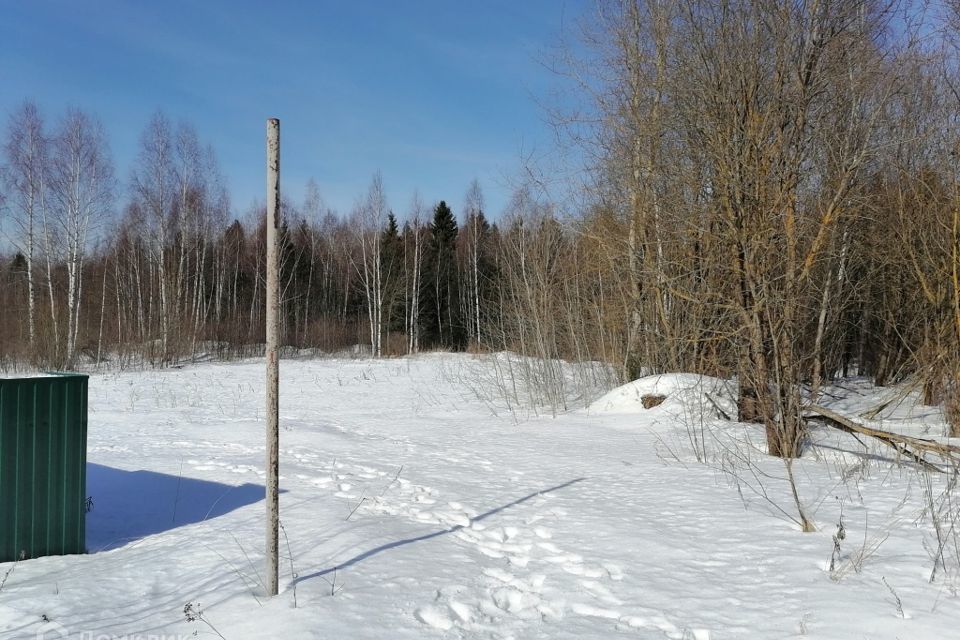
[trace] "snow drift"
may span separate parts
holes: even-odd
[[[661,412],[676,416],[730,419],[736,415],[735,384],[723,379],[688,373],[672,373],[644,377],[615,388],[589,405],[588,414],[630,414],[650,412]]]

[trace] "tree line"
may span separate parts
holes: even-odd
[[[9,118],[3,152],[4,229],[13,249],[4,268],[2,357],[8,362],[25,361],[44,367],[71,367],[85,360],[99,362],[115,359],[165,364],[212,351],[221,356],[254,352],[263,340],[265,234],[263,210],[256,208],[235,219],[214,152],[187,123],[176,126],[158,113],[143,131],[136,160],[125,189],[116,180],[103,128],[94,115],[71,109],[49,133],[37,105],[27,102]],[[388,204],[379,172],[361,202],[345,217],[325,206],[315,182],[309,182],[303,203],[282,202],[281,265],[284,345],[333,351],[364,343],[374,356],[416,352],[422,349],[464,349],[484,342],[495,272],[493,252],[498,230],[487,222],[481,188],[475,181],[467,192],[461,224],[444,200],[430,208],[415,194],[402,226]]]
[[[0,354],[7,364],[27,363],[52,369],[112,361],[166,365],[207,353],[222,357],[256,353],[263,345],[265,232],[262,206],[235,217],[214,152],[188,123],[175,125],[158,113],[143,130],[136,159],[125,185],[116,178],[102,125],[94,115],[72,109],[49,131],[37,105],[27,101],[9,117],[3,148],[2,185],[5,239],[13,246],[4,262]],[[557,235],[561,226],[547,206],[534,203],[525,189],[518,189],[505,229],[487,220],[482,189],[475,180],[467,191],[459,219],[445,200],[429,206],[415,193],[407,210],[398,217],[387,202],[382,175],[376,173],[365,196],[344,216],[325,206],[315,181],[309,181],[303,202],[283,201],[280,239],[283,342],[288,347],[334,351],[361,346],[375,356],[411,353],[431,349],[488,349],[510,343],[517,327],[526,323],[521,313],[504,313],[503,306],[521,295],[530,300],[544,283],[517,280],[533,231],[550,224]]]
[[[428,204],[417,194],[399,215],[390,207],[379,173],[351,212],[333,212],[312,182],[302,203],[282,203],[281,270],[284,345],[333,352],[360,345],[375,357],[437,349],[510,350],[542,359],[607,362],[625,379],[661,371],[690,371],[738,379],[740,419],[765,424],[770,453],[795,457],[804,438],[804,406],[819,396],[825,380],[847,375],[866,375],[882,385],[913,379],[929,404],[943,403],[956,435],[960,433],[960,221],[958,6],[923,15],[914,6],[873,0],[605,0],[583,18],[577,46],[559,52],[556,67],[575,87],[553,115],[559,130],[586,162],[574,198],[551,198],[542,180],[523,180],[494,224],[488,220],[480,185],[470,185],[457,215],[446,200]],[[123,188],[115,178],[103,129],[92,115],[70,110],[48,131],[37,107],[28,103],[11,116],[3,148],[4,226],[15,248],[4,264],[0,357],[56,367],[112,360],[166,364],[203,353],[225,356],[257,353],[263,341],[263,212],[235,217],[213,152],[192,128],[156,115],[143,132],[137,159]],[[558,371],[544,366],[537,378],[563,384]]]

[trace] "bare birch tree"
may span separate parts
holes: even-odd
[[[150,310],[156,308],[160,327],[160,357],[163,362],[171,357],[171,307],[173,294],[170,290],[168,256],[173,235],[172,222],[172,210],[176,196],[176,183],[173,162],[174,152],[170,122],[161,112],[154,115],[141,137],[137,163],[132,173],[131,182],[132,197],[143,218],[151,269],[156,275],[158,300],[148,299],[147,305]],[[147,322],[152,326],[154,313],[147,313]]]
[[[384,320],[383,316],[384,304],[383,260],[381,230],[388,214],[388,207],[381,174],[377,172],[373,177],[365,200],[354,209],[354,229],[360,248],[359,263],[356,267],[362,284],[370,327],[370,341],[372,354],[376,357],[382,356],[382,344],[384,333]]]
[[[405,260],[406,322],[408,353],[418,353],[420,346],[419,342],[420,328],[420,300],[422,293],[422,277],[424,233],[423,225],[426,212],[426,208],[419,193],[415,191],[412,197],[403,239],[404,243]]]
[[[26,260],[28,323],[29,346],[33,352],[36,340],[36,259],[40,248],[41,228],[44,217],[42,212],[46,204],[45,172],[48,142],[44,133],[42,118],[36,104],[27,101],[10,117],[4,149],[6,162],[4,181],[15,230],[11,240]]]
[[[468,335],[471,342],[478,344],[482,343],[481,314],[481,254],[484,250],[484,241],[488,231],[484,213],[484,198],[479,182],[475,178],[471,183],[465,198],[464,212],[465,218],[463,235],[466,251],[466,285],[462,289],[467,307],[468,327]]]
[[[75,359],[82,307],[84,263],[92,234],[110,213],[115,194],[113,167],[102,124],[95,118],[77,109],[69,109],[52,138],[49,173],[50,203],[58,229],[62,261],[65,265],[67,274],[67,331],[65,349],[65,362],[70,365]]]

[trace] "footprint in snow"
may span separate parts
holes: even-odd
[[[445,631],[451,629],[454,624],[446,612],[440,608],[432,605],[428,605],[415,610],[414,617],[422,623],[434,628]]]
[[[601,565],[607,573],[610,579],[614,581],[619,581],[623,579],[624,575],[622,568],[618,565],[611,563],[605,563]]]
[[[456,617],[459,623],[469,623],[473,618],[473,611],[468,605],[451,599],[448,606]]]
[[[531,593],[527,593],[511,586],[506,586],[495,590],[491,595],[491,598],[496,607],[506,612],[513,614],[517,614],[526,610],[533,609],[540,603],[540,599],[538,595]]]

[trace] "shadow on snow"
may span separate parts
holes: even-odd
[[[389,542],[364,552],[340,564],[300,577],[293,581],[293,584],[320,577],[348,568],[380,553],[403,546],[428,540],[453,533],[466,528],[462,525],[458,525],[445,529],[415,537]],[[587,479],[582,477],[545,489],[536,491],[518,499],[485,512],[471,519],[471,523],[481,521],[514,506],[518,505],[538,496],[569,487]]]
[[[93,499],[92,509],[86,516],[87,549],[92,552],[114,549],[148,536],[221,516],[237,509],[264,500],[265,490],[263,485],[249,483],[236,486],[145,470],[127,471],[92,463],[87,463],[87,495]]]

